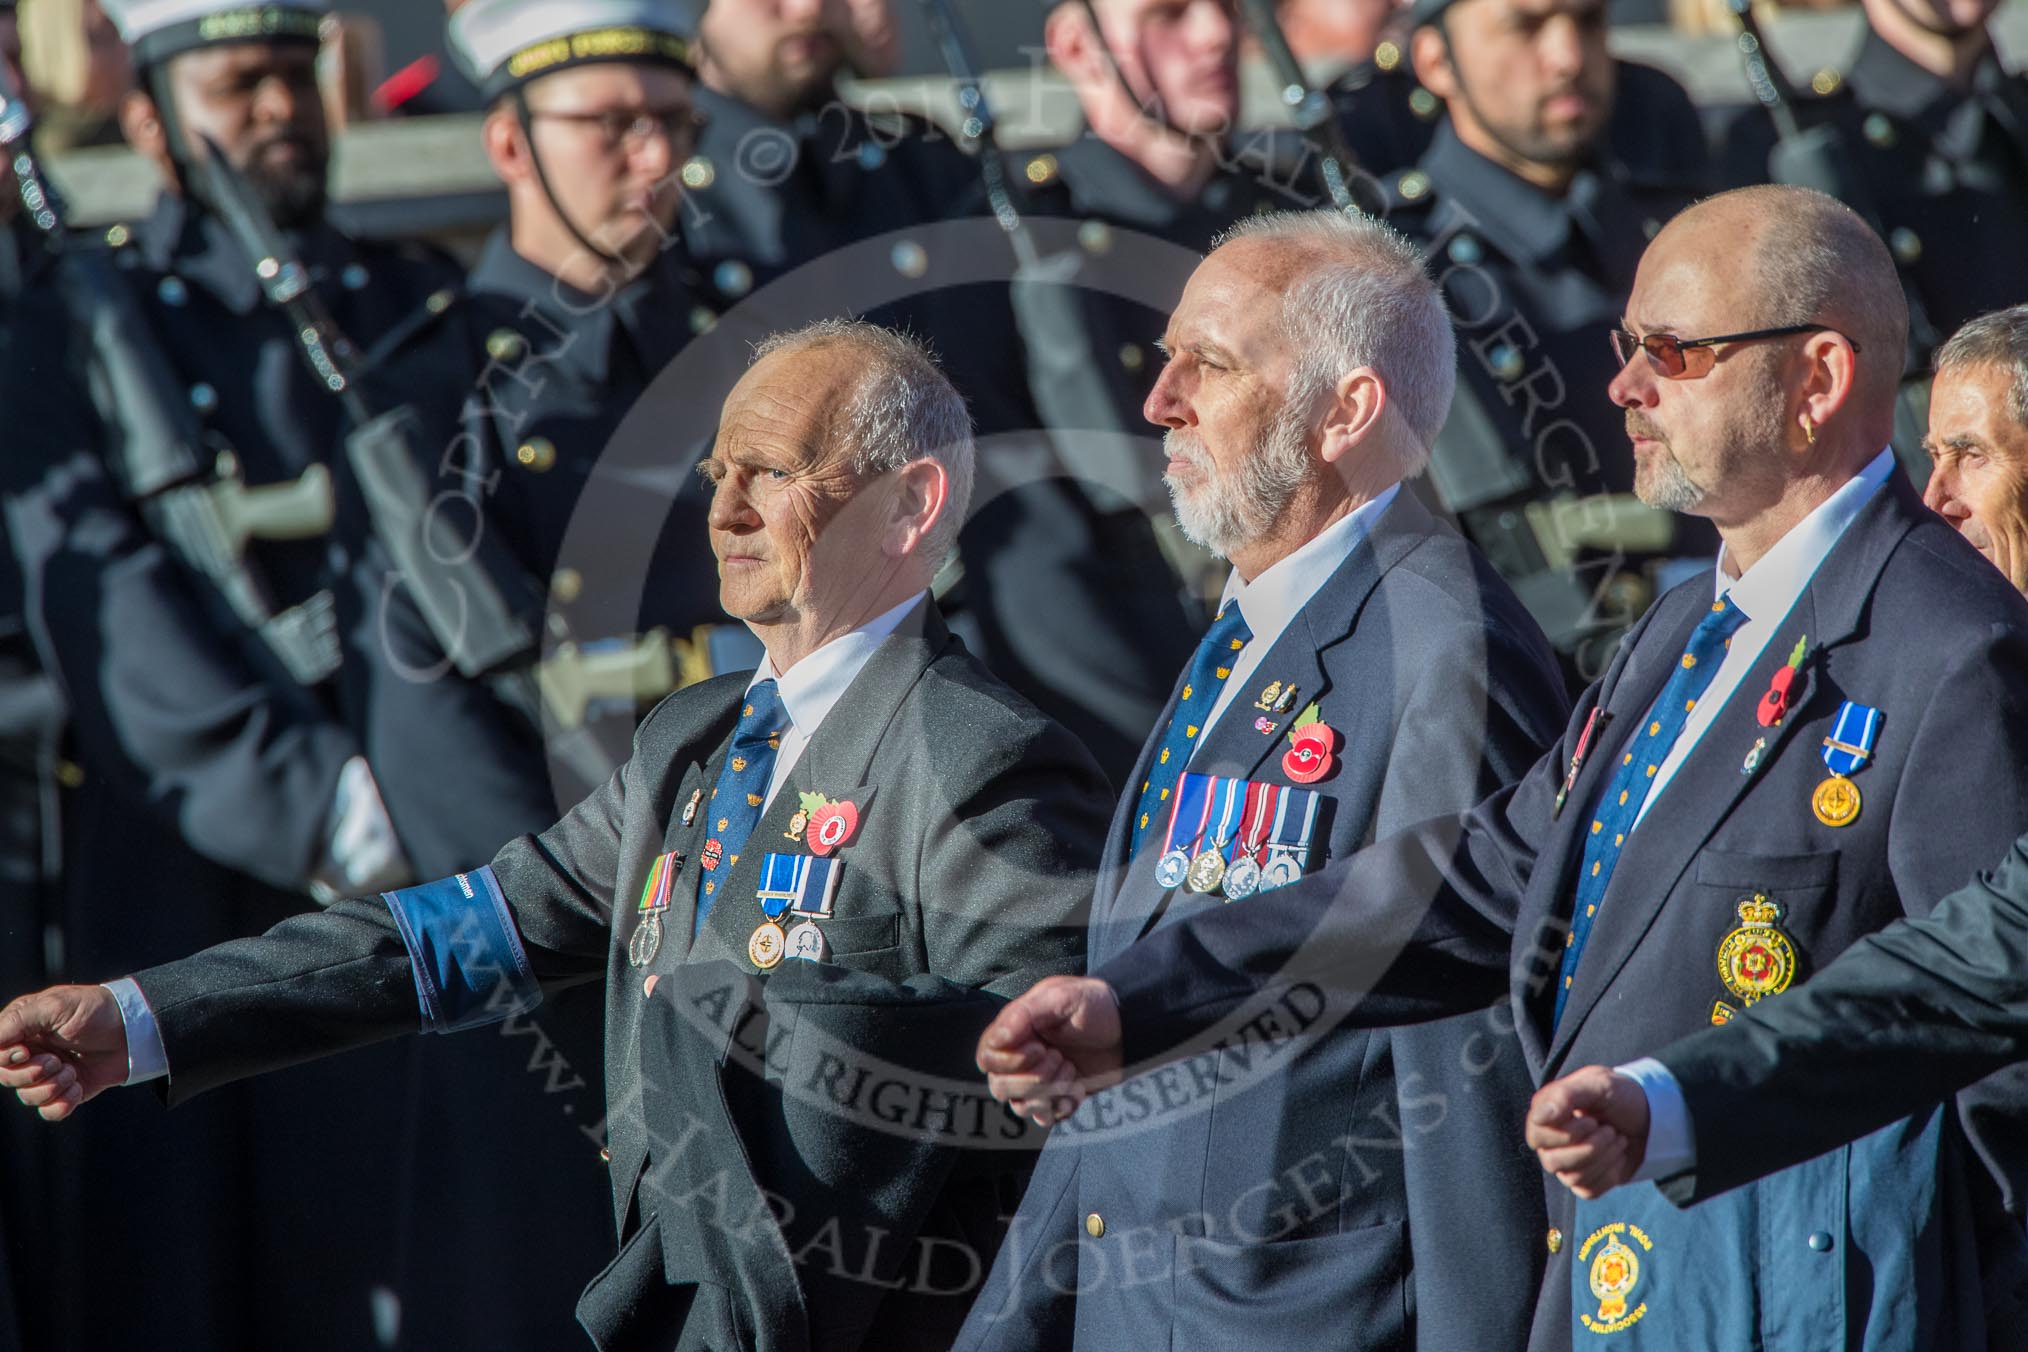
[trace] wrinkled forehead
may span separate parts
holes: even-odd
[[[1255,365],[1270,365],[1288,355],[1281,321],[1286,293],[1305,271],[1299,252],[1277,242],[1241,239],[1222,246],[1201,263],[1190,278],[1170,325],[1169,338],[1172,348],[1179,342],[1213,342]]]
[[[842,426],[842,415],[856,389],[863,364],[843,346],[820,346],[772,353],[759,358],[738,381],[725,404],[720,425],[720,446],[723,451],[763,451],[804,464],[823,463],[848,453],[837,430]]]

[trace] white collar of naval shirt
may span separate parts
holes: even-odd
[[[1255,642],[1273,641],[1360,544],[1400,490],[1398,482],[1363,504],[1266,569],[1249,584],[1236,568],[1231,571],[1221,598],[1220,611],[1237,601]]]
[[[1248,686],[1258,667],[1295,617],[1361,544],[1401,489],[1397,482],[1266,569],[1250,583],[1243,580],[1236,568],[1229,575],[1219,609],[1237,603],[1252,636],[1238,655],[1204,726],[1214,728],[1237,694]]]
[[[1721,547],[1716,566],[1715,599],[1728,596],[1750,622],[1777,623],[1792,608],[1832,548],[1895,467],[1892,447],[1880,451],[1863,469],[1805,517],[1736,580],[1727,572],[1727,550]]]
[[[855,629],[828,642],[795,663],[787,673],[776,674],[771,658],[757,669],[747,688],[749,692],[763,680],[775,680],[778,694],[792,726],[782,735],[765,801],[770,807],[775,793],[815,732],[882,643],[918,605],[927,603],[924,594],[917,594]]]

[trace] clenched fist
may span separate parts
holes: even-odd
[[[14,1090],[19,1099],[49,1121],[62,1121],[103,1090],[122,1084],[128,1075],[128,1052],[124,1023],[114,996],[101,985],[65,985],[21,997],[0,1010],[0,1086]]]

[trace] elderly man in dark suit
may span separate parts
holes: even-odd
[[[1403,480],[1420,475],[1451,399],[1455,362],[1450,320],[1417,251],[1388,226],[1329,213],[1260,216],[1230,232],[1192,277],[1164,338],[1170,357],[1146,402],[1146,417],[1167,429],[1168,484],[1183,531],[1233,563],[1222,607],[1147,744],[1115,815],[1093,907],[1091,955],[1104,961],[1225,903],[1241,915],[1289,877],[1430,817],[1459,811],[1522,774],[1556,735],[1567,710],[1554,653],[1524,608],[1473,547],[1433,517]],[[1143,1344],[1277,1349],[1510,1347],[1527,1333],[1542,1190],[1512,1132],[1532,1082],[1503,1008],[1393,1032],[1334,1027],[1344,1013],[1309,982],[1278,987],[1281,1014],[1184,1067],[1168,1066],[1095,1097],[1051,1140],[961,1348],[1101,1348]],[[1493,1245],[1524,1257],[1489,1273],[1475,1256]]]
[[[945,631],[925,590],[963,515],[972,469],[971,427],[960,398],[916,344],[863,323],[827,322],[769,342],[728,399],[705,471],[715,486],[710,524],[724,604],[764,641],[769,661],[751,676],[724,676],[672,696],[643,724],[625,768],[548,831],[509,843],[486,869],[331,909],[106,986],[65,986],[21,998],[0,1014],[0,1044],[62,1059],[62,1069],[19,1092],[48,1118],[63,1119],[104,1088],[166,1073],[171,1104],[240,1076],[417,1029],[446,1032],[508,1017],[539,1000],[542,987],[606,976],[608,1151],[621,1256],[587,1291],[578,1313],[600,1346],[928,1347],[947,1342],[967,1301],[948,1271],[909,1249],[933,1238],[944,1253],[990,1246],[1016,1151],[958,1166],[946,1142],[999,1143],[1017,1124],[934,1073],[985,1024],[981,993],[1010,992],[1082,962],[1082,913],[1110,799],[1101,776],[1077,743],[985,673]],[[867,1178],[860,1165],[926,1133],[938,1166]],[[720,1205],[737,1192],[769,1202],[735,1224]],[[829,1045],[837,1055],[801,1075],[799,1057]],[[876,1069],[908,1098],[858,1086]]]
[[[1715,575],[1685,583],[1657,602],[1577,708],[1560,744],[1520,782],[1462,815],[1419,825],[1245,909],[1194,917],[1104,964],[1094,980],[1052,979],[1003,1010],[980,1050],[998,1090],[1050,1118],[1058,1095],[1175,1053],[1230,1012],[1256,1010],[1263,977],[1309,978],[1364,995],[1352,1018],[1378,1026],[1455,1013],[1507,989],[1531,1070],[1541,1082],[1584,1063],[1618,1064],[1692,1029],[1731,1019],[1906,912],[1925,912],[1960,881],[1965,859],[1996,857],[2028,822],[2028,604],[1900,478],[1887,446],[1905,321],[1892,258],[1856,214],[1809,190],[1759,187],[1708,199],[1664,228],[1643,258],[1619,342],[1627,363],[1610,388],[1625,413],[1646,501],[1711,518],[1726,544]],[[1546,1178],[1548,1265],[1528,1345],[1541,1352],[1608,1335],[1624,1347],[1986,1347],[1981,1284],[2018,1257],[2022,1231],[2003,1214],[2023,1165],[2028,1096],[2017,1077],[1931,1101],[1844,1151],[1805,1162],[1688,1212],[1645,1185],[1586,1202]],[[1485,1252],[1489,1266],[1525,1256]]]

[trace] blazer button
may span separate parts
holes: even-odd
[[[1826,1232],[1812,1232],[1808,1237],[1807,1243],[1810,1249],[1816,1252],[1822,1253],[1830,1251],[1833,1246],[1832,1237]]]
[[[1085,1220],[1085,1227],[1087,1234],[1093,1238],[1103,1237],[1105,1230],[1105,1223],[1100,1213],[1094,1212],[1088,1215]]]
[[[598,1153],[602,1162],[610,1164],[611,1160],[611,1155],[608,1147],[601,1147]]]
[[[1563,1233],[1559,1228],[1551,1227],[1546,1234],[1546,1245],[1549,1253],[1553,1255],[1561,1252],[1564,1238]]]

